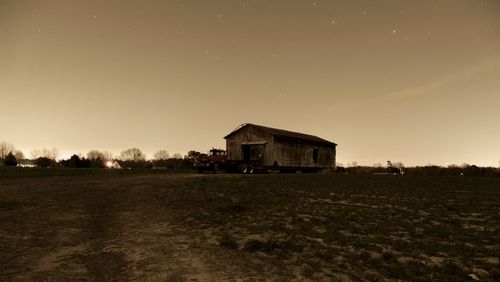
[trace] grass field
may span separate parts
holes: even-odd
[[[187,280],[214,281],[247,278],[251,280],[398,280],[500,280],[500,178],[383,176],[359,175],[207,175],[168,173],[164,171],[52,170],[3,170],[0,174],[0,281],[19,280],[99,280],[161,280],[182,281]]]

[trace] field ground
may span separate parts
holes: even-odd
[[[207,281],[228,280],[380,280],[483,280],[500,281],[500,178],[382,176],[360,175],[215,175],[175,174],[155,171],[51,170],[0,170],[0,281],[117,280]]]

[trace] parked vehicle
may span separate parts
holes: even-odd
[[[206,171],[210,171],[216,173],[221,170],[226,170],[227,154],[225,150],[212,148],[209,152],[209,154],[201,154],[195,158],[194,163],[194,168],[198,170],[199,173],[202,173]]]

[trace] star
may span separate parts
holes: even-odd
[[[222,14],[219,13],[217,17],[218,17],[218,20],[220,24],[224,24],[224,20]]]

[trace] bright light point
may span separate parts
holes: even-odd
[[[392,33],[395,34],[396,33],[396,29],[393,29]]]
[[[331,22],[332,24],[336,24],[336,22],[333,18]]]
[[[110,161],[107,161],[106,163],[106,167],[111,168],[113,165],[114,164]]]

